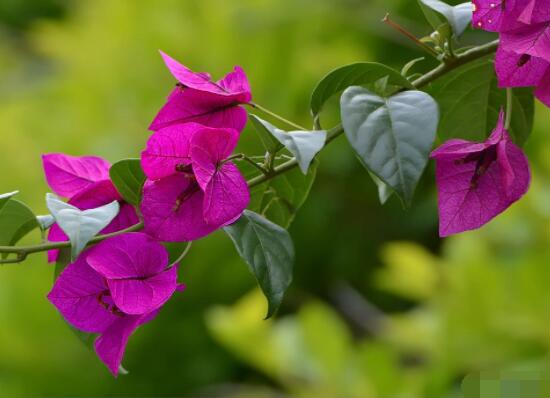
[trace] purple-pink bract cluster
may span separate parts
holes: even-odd
[[[154,318],[164,303],[178,290],[183,290],[183,285],[177,285],[177,264],[169,264],[167,250],[158,242],[183,242],[199,239],[238,219],[248,204],[250,197],[247,182],[230,158],[247,120],[247,111],[240,106],[251,101],[250,85],[242,69],[237,67],[221,81],[213,82],[207,73],[195,73],[161,52],[167,67],[179,82],[149,128],[154,131],[142,155],[141,164],[146,177],[140,209],[144,225],[144,233],[127,233],[112,237],[85,251],[59,275],[48,297],[67,321],[78,330],[99,335],[94,342],[96,353],[114,375],[118,375],[128,338],[141,325]],[[133,206],[125,202],[109,178],[109,163],[98,157],[74,157],[62,154],[49,154],[42,157],[47,182],[56,194],[68,198],[68,202],[81,210],[95,208],[117,200],[121,206],[120,213],[101,233],[120,231],[138,223],[139,219]],[[49,241],[67,241],[67,235],[55,224],[48,234]],[[56,261],[58,253],[54,250],[48,254],[48,261]]]
[[[519,147],[512,142],[508,133],[504,128],[504,115],[501,111],[497,126],[488,139],[482,143],[471,142],[459,139],[451,139],[432,152],[431,156],[436,162],[436,182],[438,187],[439,227],[440,236],[445,236],[479,228],[504,211],[527,192],[530,181],[530,172],[527,158]]]
[[[481,227],[522,197],[527,192],[530,182],[530,171],[527,158],[521,149],[512,142],[504,124],[504,115],[501,111],[497,127],[485,142],[479,143],[453,139],[440,146],[430,155],[436,160],[436,178],[438,189],[438,201],[440,221],[440,235],[445,236]],[[500,88],[535,87],[535,96],[550,107],[550,0],[474,0],[473,24],[476,28],[500,33],[500,42],[494,63]]]
[[[535,87],[535,96],[542,102],[550,107],[550,0],[474,0],[473,26],[477,28],[500,33],[500,42],[495,61],[495,65],[500,87]]]

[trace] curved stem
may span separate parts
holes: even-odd
[[[499,44],[498,40],[481,46],[475,47],[457,55],[446,63],[444,63],[412,82],[413,86],[419,89],[427,85],[457,68],[468,63],[476,60],[495,52]],[[19,263],[25,260],[29,254],[58,249],[68,248],[72,245],[67,241],[62,242],[49,242],[36,245],[22,246],[0,246],[0,254],[15,254],[17,258],[7,259],[0,259],[0,264],[4,264]],[[296,158],[291,159],[275,167],[271,170],[267,170],[261,175],[251,178],[248,182],[248,186],[251,188],[270,180],[292,169],[298,165]],[[130,232],[134,232],[143,229],[143,221],[126,229],[116,232],[108,234],[100,235],[92,239],[88,244],[94,244],[111,237]],[[254,103],[249,103],[251,107],[258,109],[287,124],[300,130],[308,130]],[[341,123],[327,131],[327,135],[326,146],[345,131]],[[508,90],[508,107],[507,118],[511,114],[512,106],[510,98],[512,90]],[[190,248],[189,244],[184,253]],[[237,157],[246,160],[250,158],[243,158]],[[250,161],[255,163],[251,158]]]
[[[0,264],[18,263],[24,261],[29,254],[66,248],[70,248],[72,244],[68,241],[61,242],[51,242],[34,245],[22,246],[0,246],[0,253],[5,254],[17,254],[16,259],[0,259]],[[106,239],[126,233],[140,231],[143,227],[143,222],[141,222],[123,230],[107,234],[100,235],[93,238],[88,244],[89,245],[100,242]]]
[[[276,119],[292,127],[302,131],[307,131],[308,129],[297,124],[273,112],[268,109],[263,107],[258,104],[251,102],[250,101],[247,105],[251,106],[251,107],[259,110],[266,114],[267,114]]]
[[[173,266],[177,265],[178,263],[184,259],[189,252],[191,248],[192,244],[192,241],[188,241],[186,246],[182,253],[180,255],[169,267],[170,268]]]

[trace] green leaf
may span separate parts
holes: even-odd
[[[118,201],[114,201],[108,204],[93,209],[81,210],[72,205],[59,200],[54,194],[46,194],[46,201],[47,206],[58,225],[69,238],[71,245],[72,258],[76,258],[84,249],[90,240],[109,224],[118,215],[120,208]]]
[[[249,114],[250,119],[264,146],[268,152],[274,154],[284,147],[271,133],[264,120],[253,114]]]
[[[286,149],[294,155],[304,175],[308,174],[308,169],[316,154],[324,147],[327,135],[327,132],[323,130],[319,131],[291,131],[287,132],[276,127],[270,123],[256,116],[254,120],[262,125],[265,130],[279,143],[283,145]]]
[[[410,205],[414,191],[427,163],[429,154],[434,141],[439,117],[438,106],[432,97],[422,91],[405,91],[388,98],[382,98],[361,87],[354,86],[348,88],[341,97],[341,113],[343,126],[348,140],[359,156],[366,168],[388,185],[402,200],[406,206]]]
[[[14,192],[5,193],[0,195],[0,211],[8,201],[14,196],[20,192],[18,191],[12,191]]]
[[[398,72],[389,67],[378,63],[364,62],[362,63],[355,63],[338,68],[332,71],[323,78],[316,86],[312,94],[310,104],[311,111],[314,117],[318,116],[327,100],[338,93],[353,85],[360,85],[373,84],[380,79],[388,77],[387,84],[410,89],[414,88],[410,82]]]
[[[12,199],[6,200],[0,209],[0,245],[13,246],[22,238],[34,229],[39,227],[38,221],[33,213],[26,205],[19,201]],[[2,254],[2,258],[6,258],[8,254]]]
[[[126,159],[115,163],[111,167],[109,172],[111,180],[123,198],[129,203],[135,205],[140,205],[142,193],[142,188],[146,178],[141,167],[140,159]]]
[[[282,301],[285,292],[292,280],[292,272],[294,261],[294,246],[288,231],[271,222],[260,215],[246,209],[240,219],[233,224],[223,228],[234,243],[239,254],[248,265],[258,282],[268,302],[268,310],[266,318],[270,317],[276,312]]]
[[[506,109],[506,90],[499,89],[492,59],[485,59],[478,62],[458,68],[432,85],[430,92],[440,105],[441,113],[441,120],[439,128],[439,135],[442,140],[453,138],[459,138],[474,141],[484,141],[496,125],[500,109]],[[513,93],[513,109],[510,133],[515,143],[521,146],[526,142],[533,128],[534,110],[534,100],[531,88],[514,88]]]
[[[452,6],[439,0],[419,0],[422,5],[426,6],[429,10],[426,10],[426,8],[422,7],[428,21],[436,31],[442,23],[440,21],[438,24],[436,19],[432,14],[434,11],[441,15],[450,25],[456,37],[460,36],[465,30],[471,22],[472,19],[473,7],[471,2],[463,3],[456,6]],[[432,12],[428,11],[433,10]]]

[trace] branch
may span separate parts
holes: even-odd
[[[472,48],[448,60],[411,83],[418,89],[423,87],[461,66],[479,59],[495,52],[499,44],[498,40],[476,47]],[[62,242],[50,242],[36,245],[22,246],[0,246],[0,254],[16,254],[16,258],[6,259],[0,259],[0,264],[6,264],[19,263],[25,260],[29,254],[71,247],[70,241]],[[292,158],[264,174],[254,177],[248,181],[249,188],[255,187],[276,177],[292,169],[298,165],[296,158]],[[109,238],[130,232],[134,232],[143,229],[143,221],[126,229],[116,232],[97,236],[90,241],[88,245],[94,244]],[[344,132],[342,125],[338,124],[327,132],[326,146]],[[272,115],[292,126],[302,129],[303,128],[263,108],[256,104],[249,105]]]
[[[52,242],[34,245],[22,246],[0,246],[0,254],[15,254],[18,256],[13,259],[0,259],[0,264],[20,263],[26,259],[29,254],[30,254],[52,250],[55,250],[72,247],[70,241],[65,241],[61,242]],[[126,233],[139,231],[139,230],[143,229],[143,223],[141,222],[128,228],[115,232],[94,237],[88,244],[89,245],[100,242],[106,239]]]

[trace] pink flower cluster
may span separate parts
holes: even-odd
[[[477,28],[500,33],[500,43],[495,62],[500,87],[535,87],[535,96],[542,102],[550,107],[550,0],[474,0],[473,26]]]
[[[246,181],[230,158],[247,120],[247,112],[240,105],[249,102],[251,98],[249,83],[242,69],[237,67],[222,80],[214,82],[207,73],[195,73],[168,56],[162,54],[168,68],[178,81],[167,102],[153,121],[151,128],[155,132],[150,138],[142,155],[142,167],[148,179],[144,187],[141,209],[147,233],[162,241],[186,241],[198,239],[236,220],[247,206],[250,198]]]
[[[479,143],[456,139],[451,139],[432,152],[431,156],[436,162],[436,180],[438,188],[439,222],[440,237],[479,228],[501,213],[518,200],[527,192],[530,182],[530,171],[527,158],[521,149],[512,142],[508,132],[504,127],[504,113],[501,112],[497,126],[485,142]]]
[[[129,337],[139,326],[153,319],[161,307],[181,285],[177,285],[177,265],[168,265],[168,253],[162,245],[143,233],[127,233],[108,239],[82,253],[76,261],[66,267],[57,280],[48,298],[72,326],[83,332],[99,334],[94,345],[97,354],[115,376],[118,375],[124,351]]]
[[[247,111],[240,106],[251,101],[250,87],[244,71],[238,66],[222,80],[214,82],[207,73],[195,73],[163,53],[165,63],[178,82],[150,127],[154,132],[142,154],[141,163],[146,177],[140,209],[144,225],[144,233],[127,233],[112,237],[85,251],[59,275],[48,297],[67,321],[78,330],[99,335],[94,344],[96,352],[114,375],[118,374],[125,348],[130,335],[141,325],[153,319],[163,305],[182,285],[177,284],[177,265],[168,265],[168,252],[159,242],[181,242],[199,239],[238,219],[249,203],[250,197],[247,182],[230,159],[247,120]],[[139,219],[134,207],[124,201],[109,178],[109,163],[97,157],[76,157],[60,154],[50,154],[43,157],[46,178],[53,191],[81,210],[95,208],[117,200],[121,205],[119,214],[101,233],[108,233],[122,230],[138,223]],[[49,241],[69,240],[61,228],[54,224],[49,233]],[[57,260],[57,252],[49,252],[49,261]]]

